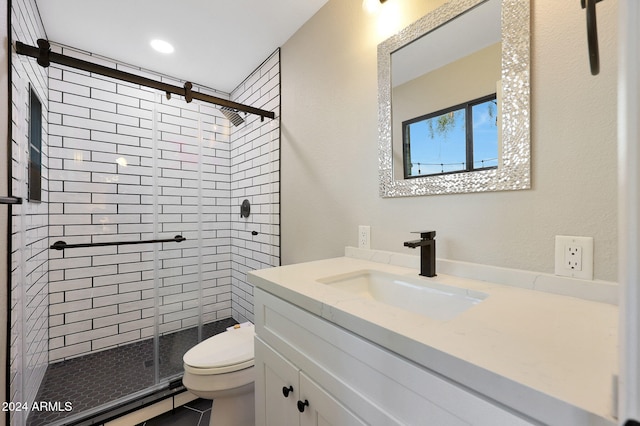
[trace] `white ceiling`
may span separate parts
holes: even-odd
[[[164,74],[229,93],[266,59],[274,51],[281,46],[312,16],[325,4],[327,0],[36,0],[49,40]],[[155,37],[172,43],[176,51],[169,55],[158,54],[148,44]]]
[[[392,88],[400,85],[493,44],[501,41],[501,0],[489,0],[472,9],[430,32],[408,45],[392,53]]]

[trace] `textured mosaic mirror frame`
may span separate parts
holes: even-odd
[[[395,197],[530,189],[530,149],[530,0],[502,0],[501,10],[502,18],[502,150],[500,166],[496,169],[458,173],[401,180],[393,180],[391,80],[391,53],[410,43],[486,0],[451,0],[378,45],[379,181],[379,189],[381,197]]]

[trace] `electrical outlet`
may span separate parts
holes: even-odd
[[[365,226],[361,225],[360,227],[359,225],[358,240],[358,248],[366,249],[370,249],[370,226]]]
[[[582,271],[582,247],[574,243],[565,245],[564,251],[565,255],[564,262],[565,260],[565,267],[575,271]]]
[[[593,278],[593,237],[588,237],[560,236],[555,236],[555,275],[592,280]]]

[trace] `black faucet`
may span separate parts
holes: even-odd
[[[416,240],[404,242],[404,246],[412,248],[421,247],[420,257],[421,269],[419,275],[428,277],[432,277],[436,276],[436,243],[435,239],[436,231],[419,231],[413,233],[419,233],[421,237],[421,240]]]

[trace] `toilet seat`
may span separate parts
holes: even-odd
[[[195,375],[212,375],[233,372],[252,367],[254,364],[254,328],[253,323],[236,329],[229,330],[211,337],[203,341],[192,348],[183,356],[184,367],[185,371]]]

